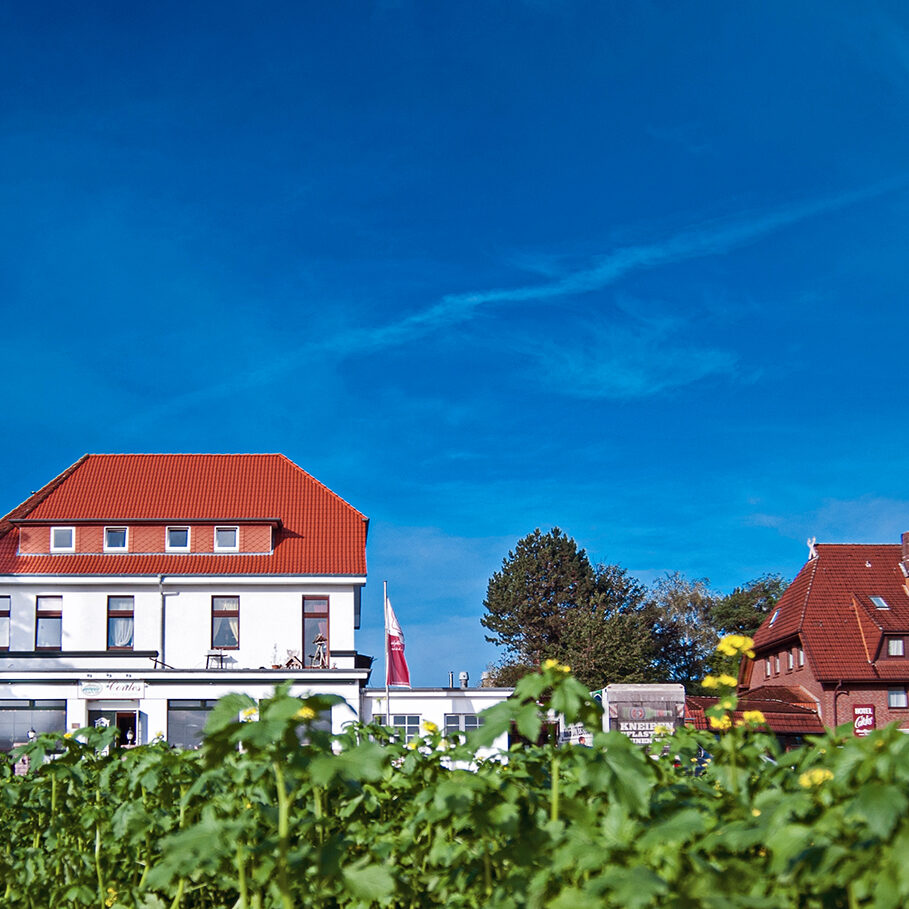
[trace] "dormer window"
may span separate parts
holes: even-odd
[[[870,596],[870,599],[873,605],[878,609],[889,610],[890,608],[888,604],[883,597],[879,596]]]
[[[128,551],[128,528],[124,527],[105,527],[104,532],[104,552],[124,552]]]
[[[216,526],[214,532],[214,550],[221,552],[237,552],[239,549],[239,528],[236,526]]]
[[[180,527],[166,527],[166,552],[190,552],[190,528],[186,526]]]
[[[50,530],[50,552],[75,552],[74,539],[75,535],[73,527],[52,527]]]

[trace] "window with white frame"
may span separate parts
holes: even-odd
[[[108,596],[108,633],[107,644],[108,650],[132,650],[134,645],[133,639],[134,631],[134,598],[130,596]]]
[[[794,656],[792,650],[787,650],[787,671],[792,671],[794,667]]]
[[[52,527],[50,530],[50,552],[75,552],[75,531],[74,527]]]
[[[388,724],[386,714],[378,714],[373,717],[373,723],[378,725],[389,726],[398,732],[403,734],[405,742],[408,742],[419,736],[421,732],[420,725],[421,715],[407,715],[391,714],[392,723]]]
[[[166,543],[165,548],[167,552],[190,552],[190,528],[187,526],[172,526],[166,528]]]
[[[780,658],[777,654],[774,658],[774,662],[775,674],[780,674]]]
[[[906,708],[909,704],[909,697],[907,697],[907,692],[905,688],[892,688],[888,690],[888,707],[893,708]]]
[[[214,530],[214,550],[222,552],[235,552],[239,550],[239,528],[236,526],[217,526]]]
[[[484,721],[476,714],[471,713],[467,714],[445,714],[444,721],[444,730],[446,734],[458,732],[469,732],[478,728]]]
[[[11,597],[7,595],[0,596],[0,650],[9,650],[10,645],[11,601]]]
[[[890,637],[887,641],[887,653],[889,657],[902,657],[905,655],[904,650],[904,638],[900,637]]]
[[[766,658],[764,662],[765,662],[765,677],[769,678],[771,675],[771,662],[770,658]]]
[[[35,642],[36,650],[46,650],[59,651],[62,647],[62,596],[38,596],[36,600],[36,635]]]
[[[800,647],[798,650],[798,666],[800,667],[804,666],[805,662],[805,656],[803,648]]]
[[[124,552],[128,551],[128,527],[105,527],[103,546],[105,552]]]

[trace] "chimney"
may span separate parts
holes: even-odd
[[[469,674],[465,671],[461,671],[459,674],[459,678],[460,688],[464,689],[468,689]]]

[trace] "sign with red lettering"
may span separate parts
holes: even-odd
[[[860,705],[853,705],[853,726],[855,735],[861,737],[868,735],[875,727],[875,706],[870,704]]]

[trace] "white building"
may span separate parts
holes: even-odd
[[[391,689],[386,700],[386,691],[382,689],[364,689],[361,712],[363,721],[391,725],[399,729],[407,742],[424,733],[424,723],[431,722],[440,730],[447,733],[460,732],[466,733],[478,728],[482,721],[480,717],[482,711],[507,699],[514,691],[510,688],[450,688],[435,688]],[[477,755],[483,757],[495,752],[508,751],[509,735],[504,733],[494,742],[493,747]],[[391,722],[387,721],[390,700]]]
[[[336,731],[358,715],[371,659],[357,654],[354,634],[360,623],[361,592],[366,580],[367,518],[282,455],[196,455],[86,455],[0,520],[0,750],[25,740],[28,732],[78,728],[101,720],[119,726],[124,740],[142,743],[161,733],[174,745],[193,746],[216,699],[233,690],[264,698],[282,679],[293,679],[293,694],[334,693],[346,699],[325,720]]]

